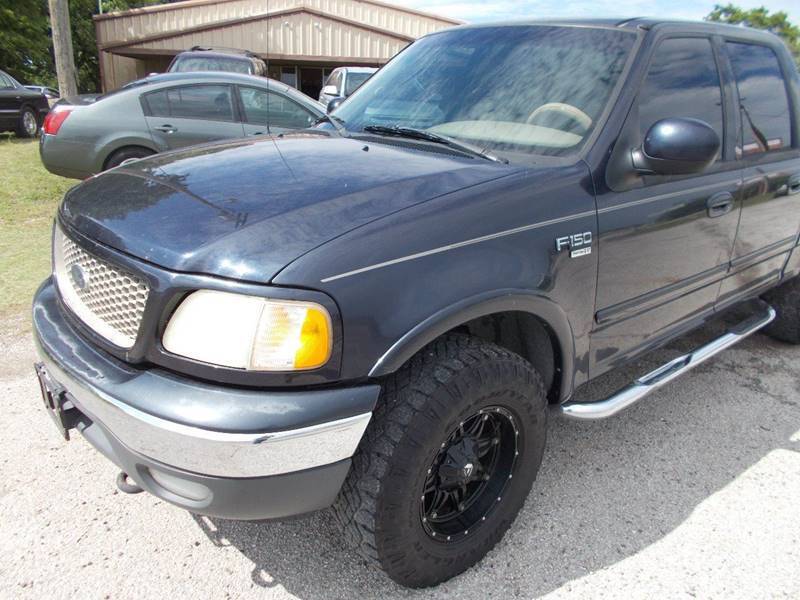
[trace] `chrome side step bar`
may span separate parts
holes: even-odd
[[[639,401],[661,387],[698,366],[719,353],[727,349],[768,325],[776,318],[777,313],[772,307],[765,305],[765,313],[756,315],[739,324],[728,333],[688,354],[671,361],[637,380],[619,392],[605,400],[592,402],[569,402],[561,405],[561,413],[569,418],[581,420],[598,420],[611,417]]]

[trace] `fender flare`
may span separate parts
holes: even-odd
[[[561,361],[560,366],[562,371],[560,397],[565,399],[572,391],[575,367],[575,344],[573,330],[566,313],[558,304],[547,298],[529,290],[511,289],[502,289],[481,294],[464,299],[432,315],[414,327],[393,344],[378,360],[369,373],[369,377],[379,377],[391,374],[396,371],[424,347],[445,333],[463,324],[478,318],[492,314],[511,311],[528,313],[539,318],[547,325],[555,336],[561,351]]]

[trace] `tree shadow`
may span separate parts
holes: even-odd
[[[757,334],[613,419],[595,423],[569,422],[552,415],[548,447],[540,475],[522,512],[503,541],[482,562],[464,574],[432,590],[420,592],[402,589],[376,570],[367,567],[357,555],[344,546],[329,512],[280,523],[245,523],[195,516],[196,523],[215,545],[234,547],[253,563],[252,582],[266,588],[281,586],[299,598],[406,597],[423,593],[428,597],[460,596],[470,590],[483,589],[499,595],[529,597],[545,594],[602,568],[608,567],[651,546],[682,524],[701,503],[726,486],[769,453],[778,449],[800,450],[800,445],[791,439],[800,429],[800,386],[797,375],[800,351]],[[639,375],[721,333],[723,325],[717,322],[650,355],[628,368],[605,376],[579,392],[583,399],[602,398]]]

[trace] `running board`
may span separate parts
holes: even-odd
[[[570,419],[587,420],[598,420],[611,417],[641,400],[651,393],[749,336],[770,324],[778,316],[774,308],[763,304],[765,312],[754,316],[737,325],[728,333],[688,354],[671,361],[637,380],[619,392],[605,400],[592,402],[569,402],[561,405],[561,413]]]

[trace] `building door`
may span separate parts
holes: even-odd
[[[300,82],[300,90],[311,98],[315,99],[319,98],[323,83],[323,68],[315,68],[303,67],[299,70],[301,71]]]

